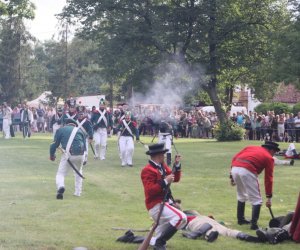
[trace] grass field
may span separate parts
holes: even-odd
[[[94,249],[113,250],[137,249],[138,245],[120,243],[116,242],[116,238],[122,235],[125,231],[112,230],[112,227],[137,228],[150,228],[152,223],[145,208],[143,189],[140,179],[140,171],[148,160],[144,147],[140,144],[135,144],[134,168],[122,168],[118,156],[115,136],[109,139],[106,161],[94,161],[90,151],[89,163],[84,169],[85,180],[83,193],[80,198],[73,196],[74,188],[74,179],[71,171],[66,179],[66,191],[63,200],[56,200],[55,176],[60,156],[58,151],[56,162],[49,161],[49,147],[52,137],[48,134],[39,135],[35,134],[29,139],[23,140],[18,133],[16,138],[9,140],[0,139],[0,212],[1,216],[0,225],[0,249],[25,250],[31,249],[44,250],[70,250],[77,246],[85,246],[90,250]],[[229,227],[241,230],[254,235],[255,232],[248,230],[248,226],[239,226],[236,222],[236,189],[230,186],[228,176],[231,157],[242,148],[250,143],[258,145],[261,143],[248,141],[224,143],[194,139],[179,139],[175,141],[177,150],[183,155],[183,173],[181,182],[171,185],[174,197],[182,199],[184,209],[195,209],[203,214],[212,215],[219,221],[223,221]],[[275,216],[283,215],[295,208],[299,191],[300,175],[300,161],[295,163],[295,167],[276,167],[273,203],[273,211]],[[168,243],[168,249],[177,250],[215,249],[219,250],[246,249],[299,249],[299,245],[292,242],[286,242],[276,245],[247,243],[230,238],[220,237],[213,243],[208,243],[204,240],[190,240],[183,238],[179,231]],[[261,211],[260,226],[267,226],[270,216],[268,209],[264,206]],[[141,137],[142,142],[149,143],[152,138],[148,137]],[[247,204],[246,209],[246,215],[250,218],[251,208]],[[263,192],[263,173],[260,177],[261,188]],[[280,148],[287,148],[287,144],[282,143]],[[135,233],[140,236],[146,233]]]

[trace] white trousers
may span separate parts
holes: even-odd
[[[276,165],[290,165],[290,160],[281,160],[274,156],[273,157],[275,166]]]
[[[132,165],[132,162],[134,150],[134,142],[132,137],[130,136],[121,136],[119,140],[119,143],[122,166],[128,165]]]
[[[249,200],[252,205],[261,205],[262,203],[262,197],[261,197],[259,184],[257,176],[253,173],[246,169],[241,167],[234,167],[233,165],[231,172],[233,179],[236,184],[237,190],[237,197],[238,201],[245,202]]]
[[[168,151],[167,153],[172,153],[172,135],[168,134],[169,135],[163,135],[168,133],[159,133],[158,137],[159,141],[159,143],[163,143],[165,144],[165,148],[169,150]]]
[[[10,127],[11,121],[9,119],[5,118],[3,120],[3,131],[5,139],[9,139],[11,137],[10,132]]]
[[[56,123],[54,123],[52,128],[53,130],[53,137],[54,139],[57,130],[62,127],[62,126]]]
[[[212,227],[209,231],[206,232],[206,235],[208,235],[213,231],[218,231],[220,235],[229,237],[236,238],[237,234],[241,231],[230,229],[224,226],[215,220],[208,217],[207,216],[197,215],[197,217],[190,222],[189,223],[186,229],[192,232],[194,232],[200,229],[205,223],[209,223]]]
[[[99,156],[101,160],[104,160],[106,155],[107,137],[107,129],[105,128],[98,128],[94,133],[93,137],[95,144],[95,157],[99,158]]]
[[[65,187],[65,178],[67,175],[70,169],[72,169],[68,162],[68,158],[66,154],[63,154],[60,161],[56,176],[56,182],[57,190],[61,187]],[[82,174],[83,155],[71,155],[69,159],[81,174]],[[80,196],[80,195],[82,191],[82,179],[73,169],[75,180],[75,190],[74,194],[78,196]]]
[[[169,223],[173,226],[177,228],[178,230],[183,228],[186,226],[187,222],[187,218],[185,214],[183,212],[172,206],[167,203],[165,203],[159,222],[159,224],[155,231],[155,235],[156,236],[152,237],[150,244],[152,245],[156,245],[155,244],[156,239],[160,237],[160,236],[165,230],[168,226]],[[153,208],[149,210],[149,214],[155,222],[159,213],[161,203],[156,204]]]

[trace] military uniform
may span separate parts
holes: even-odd
[[[88,156],[88,147],[89,143],[91,143],[93,139],[93,127],[91,122],[87,117],[85,107],[81,106],[76,108],[78,113],[77,117],[78,117],[77,123],[79,128],[82,130],[85,136],[86,140],[86,147],[84,155],[84,166],[87,162]]]
[[[76,100],[72,98],[68,100],[67,99],[68,111],[63,114],[62,119],[62,125],[65,125],[66,124],[66,120],[71,119],[77,120],[78,119],[77,115],[76,106]]]
[[[172,149],[173,139],[175,128],[175,121],[170,117],[168,112],[166,111],[164,111],[160,120],[159,125],[159,133],[158,135],[159,143],[163,143],[165,144],[165,148],[168,149],[167,154],[166,152],[167,160],[167,164],[170,165],[171,165],[171,161],[172,157],[171,158]]]
[[[77,123],[74,119],[70,119],[66,121],[66,125],[63,127],[57,130],[54,140],[50,147],[50,160],[54,161],[56,149],[61,146],[64,152],[62,155],[56,177],[57,195],[57,199],[62,199],[65,188],[64,180],[71,166],[70,166],[68,161],[69,159],[82,175],[82,168],[84,157],[84,153],[86,146],[86,141],[85,136],[82,130],[77,127]],[[82,191],[82,178],[75,172],[75,191],[73,195],[80,196]]]
[[[63,123],[63,112],[62,108],[59,107],[58,109],[57,107],[56,114],[55,114],[51,117],[50,124],[51,129],[52,127],[53,133],[53,137],[55,137],[56,131],[60,128],[62,127]],[[65,118],[66,120],[66,117]]]
[[[94,132],[94,136],[93,136],[95,144],[95,159],[99,159],[104,160],[106,155],[107,141],[108,134],[110,131],[112,127],[112,118],[111,114],[107,111],[105,107],[105,103],[103,99],[101,99],[100,102],[100,109],[98,110],[94,110],[91,120],[93,126]]]
[[[182,229],[187,223],[187,217],[183,212],[173,206],[172,205],[173,201],[171,193],[169,189],[169,183],[168,178],[171,176],[174,182],[179,182],[181,175],[181,164],[179,163],[173,166],[174,172],[162,161],[157,163],[153,160],[165,153],[168,149],[164,149],[164,143],[150,145],[146,154],[150,155],[151,159],[148,164],[144,167],[141,173],[141,178],[143,183],[145,196],[145,205],[154,221],[156,221],[160,211],[161,203],[164,202],[164,207],[159,222],[158,226],[155,231],[155,235],[151,241],[155,248],[156,249],[165,249],[166,241],[170,239],[177,231],[178,229]]]
[[[121,159],[121,166],[123,167],[127,165],[131,167],[132,167],[132,161],[134,150],[134,135],[136,138],[136,140],[139,140],[139,132],[137,128],[137,124],[136,122],[131,120],[131,115],[128,111],[125,115],[125,119],[123,119],[119,125],[118,130],[118,142]]]
[[[233,157],[231,165],[231,178],[233,183],[237,185],[237,195],[238,203],[237,210],[238,224],[249,224],[249,221],[245,220],[244,215],[245,203],[248,199],[252,205],[252,212],[251,229],[255,230],[258,229],[257,222],[259,218],[262,201],[258,179],[258,175],[264,170],[265,174],[265,192],[271,207],[271,202],[273,187],[274,160],[272,156],[275,151],[279,151],[278,144],[273,142],[267,142],[261,146],[249,146],[243,149]],[[273,154],[268,150],[272,150]]]

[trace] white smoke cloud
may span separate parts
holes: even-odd
[[[199,66],[191,67],[185,63],[176,61],[178,62],[171,62],[160,64],[156,69],[154,73],[156,81],[152,83],[146,82],[145,81],[144,85],[151,86],[146,94],[136,93],[133,94],[133,98],[129,101],[131,105],[142,104],[161,104],[168,107],[173,106],[182,106],[184,103],[184,97],[189,93],[193,91],[197,91],[205,81],[205,76],[203,68]]]

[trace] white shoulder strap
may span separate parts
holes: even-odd
[[[70,136],[66,147],[66,151],[65,151],[68,156],[70,155],[70,149],[73,142],[76,134],[79,129],[78,127],[74,127]]]

